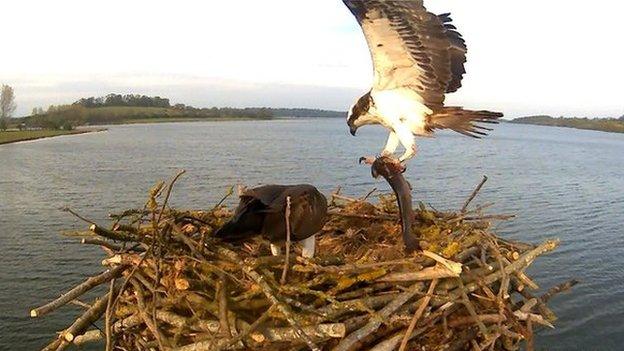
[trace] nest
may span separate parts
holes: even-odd
[[[559,244],[555,239],[536,245],[514,242],[497,237],[490,230],[490,221],[510,218],[483,214],[484,206],[467,210],[468,202],[459,212],[441,212],[419,205],[412,231],[420,236],[423,250],[409,255],[404,253],[396,202],[392,195],[378,195],[379,201],[369,202],[370,193],[362,198],[350,198],[335,192],[331,197],[329,219],[318,239],[316,256],[312,259],[300,258],[298,246],[287,244],[286,256],[271,256],[268,242],[258,237],[235,247],[212,238],[211,234],[228,220],[232,213],[220,202],[208,211],[179,211],[166,206],[176,178],[167,185],[160,183],[151,192],[144,208],[111,215],[112,225],[104,227],[92,222],[88,231],[82,233],[82,243],[100,245],[107,256],[101,263],[109,268],[99,275],[91,277],[57,299],[31,311],[31,317],[40,317],[72,302],[85,307],[74,323],[60,332],[43,350],[62,350],[70,346],[96,342],[105,343],[107,350],[369,350],[454,350],[471,349],[518,350],[525,341],[527,349],[532,349],[534,329],[538,326],[551,327],[556,315],[545,305],[551,296],[572,286],[574,280],[553,288],[540,297],[529,292],[539,287],[523,271],[538,256],[552,250]],[[101,297],[89,303],[79,302],[80,295],[100,285]]]

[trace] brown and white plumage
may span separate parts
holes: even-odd
[[[374,79],[372,88],[353,105],[348,116],[348,123],[353,135],[359,126],[369,124],[380,124],[390,129],[391,133],[383,154],[392,154],[400,142],[407,149],[400,161],[413,157],[415,150],[413,135],[430,136],[435,129],[451,129],[462,134],[478,138],[490,129],[478,125],[477,122],[492,123],[503,114],[486,111],[470,111],[455,107],[444,107],[445,94],[453,92],[461,87],[467,50],[464,40],[452,23],[449,14],[436,15],[427,11],[421,0],[343,0],[362,28],[370,50],[374,68]]]
[[[285,212],[287,204],[287,198],[290,198],[290,213],[289,220],[292,241],[304,241],[304,256],[311,256],[314,252],[314,234],[321,230],[326,220],[327,208],[327,200],[314,186],[306,184],[298,185],[267,185],[245,190],[240,195],[240,201],[231,220],[216,232],[215,236],[227,241],[238,241],[257,235],[261,235],[272,242],[272,251],[277,254],[279,246],[275,245],[286,240],[286,225]]]

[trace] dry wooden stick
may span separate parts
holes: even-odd
[[[277,305],[278,310],[281,312],[289,323],[294,329],[299,338],[300,338],[314,351],[319,351],[321,350],[302,329],[289,307],[278,299],[266,281],[265,277],[257,272],[252,268],[243,264],[241,267],[244,273],[252,279],[255,283],[259,285],[266,297],[270,300],[272,304]],[[217,247],[218,252],[233,262],[243,262],[236,253],[224,247]]]
[[[555,286],[551,288],[545,293],[539,297],[539,300],[544,303],[546,303],[555,295],[559,293],[567,291],[573,287],[575,285],[579,283],[579,281],[575,279],[566,282]]]
[[[89,326],[100,318],[105,311],[108,302],[109,292],[93,304],[92,307],[77,319],[75,320],[73,324],[61,333],[60,337],[67,342],[72,342],[75,337],[80,334],[84,333]],[[114,289],[113,294],[117,293],[117,289]]]
[[[301,340],[296,329],[291,327],[277,327],[275,328],[266,328],[261,332],[257,331],[248,336],[256,342],[300,342]],[[322,341],[331,338],[340,338],[344,337],[346,329],[344,323],[330,323],[324,324],[305,326],[302,329],[306,334],[312,336],[313,339]],[[222,350],[226,347],[237,349],[243,348],[237,343],[227,346],[230,340],[226,339],[220,339],[210,338],[212,339],[199,341],[169,350],[174,351],[209,351]]]
[[[114,292],[115,280],[113,278],[110,282],[109,294],[108,296],[107,307],[105,313],[105,326],[106,344],[105,351],[112,351],[112,332],[111,325],[112,313],[113,311],[111,310]]]
[[[224,203],[224,201],[232,195],[234,191],[234,186],[230,186],[226,192],[226,193],[221,199],[215,206],[213,206],[212,210],[214,210]]]
[[[160,330],[157,324],[153,322],[152,318],[149,317],[147,313],[147,307],[144,300],[144,292],[138,282],[132,280],[131,283],[135,289],[134,294],[136,298],[138,306],[138,312],[141,318],[145,324],[152,333],[157,341],[159,346],[161,350],[164,350],[165,341],[165,337]]]
[[[126,328],[132,328],[143,323],[141,318],[136,314],[135,314],[120,320],[119,320],[112,325],[112,332],[118,332]],[[102,340],[103,336],[101,330],[89,330],[83,334],[76,336],[72,342],[75,345],[81,345],[85,343]]]
[[[551,239],[553,240],[548,240],[538,246],[532,250],[525,252],[520,258],[504,268],[504,270],[492,273],[482,279],[482,284],[488,285],[502,278],[502,274],[510,274],[526,267],[538,256],[544,253],[554,250],[559,244],[559,239]],[[450,300],[454,300],[460,297],[462,292],[457,289],[449,292],[447,298],[443,300],[434,299],[434,305],[438,306],[443,304]],[[466,285],[466,293],[470,293],[476,290],[480,286],[475,281]]]
[[[226,292],[227,292],[227,284],[226,279],[224,274],[219,273],[219,283],[218,281],[216,296],[218,300],[218,312],[220,324],[220,329],[222,334],[229,338],[233,337],[228,320],[228,312]]]
[[[180,170],[173,178],[168,187],[167,190],[166,194],[165,199],[163,202],[162,207],[157,220],[156,223],[160,223],[163,214],[171,194],[171,192],[175,183],[181,175],[182,177],[182,175],[187,172],[184,170]]]
[[[95,224],[95,222],[87,218],[82,216],[76,212],[71,209],[71,208],[67,206],[62,208],[61,207],[61,211],[67,212],[73,215],[79,219],[87,223],[91,224]]]
[[[84,308],[84,309],[88,309],[92,306],[88,304],[76,299],[73,300],[68,303]]]
[[[386,319],[413,297],[422,289],[422,283],[416,283],[410,287],[407,291],[400,294],[396,297],[382,309],[377,314],[377,318],[373,318],[364,326],[345,337],[332,351],[345,351],[352,350],[360,340],[377,330],[382,323]]]
[[[30,317],[40,317],[55,310],[68,303],[95,287],[112,279],[119,276],[128,267],[124,265],[121,265],[106,271],[96,276],[88,278],[87,280],[48,304],[31,310],[30,313]]]
[[[483,336],[487,336],[487,329],[483,323],[479,319],[473,304],[472,304],[467,295],[466,290],[461,278],[457,278],[462,299],[463,304],[479,328]]]
[[[468,206],[472,200],[473,200],[484,184],[488,179],[489,178],[485,175],[484,174],[483,178],[476,188],[473,191],[469,197],[465,202],[460,211],[461,212],[465,212]]]
[[[120,241],[124,241],[131,242],[139,240],[136,236],[129,233],[112,231],[97,225],[98,224],[90,224],[89,230],[95,234],[109,239]]]
[[[398,216],[387,215],[383,214],[377,215],[359,214],[355,213],[349,213],[341,211],[331,210],[327,212],[329,215],[333,215],[345,217],[361,218],[366,219],[388,220],[396,220]]]
[[[433,279],[431,282],[426,296],[422,298],[420,304],[413,317],[402,340],[401,344],[398,351],[404,351],[406,348],[411,334],[416,326],[416,324],[422,315],[425,309],[428,305],[431,299],[431,297],[438,282],[438,279]]]
[[[526,351],[533,351],[534,349],[534,342],[533,333],[532,322],[530,318],[527,321],[527,329],[528,333],[526,340]]]
[[[377,191],[377,187],[376,189],[375,187],[371,190],[364,196],[359,199],[361,201],[366,201],[371,195]]]
[[[478,320],[484,323],[489,323],[487,324],[502,322],[506,320],[506,318],[504,315],[496,314],[482,314],[476,316]],[[453,319],[448,322],[448,327],[457,327],[469,324],[474,324],[475,320],[474,316],[464,316],[458,317]]]
[[[284,265],[280,281],[280,284],[283,285],[286,283],[287,274],[289,266],[290,255],[291,235],[290,221],[291,203],[291,199],[289,195],[286,198],[285,220],[286,230],[286,239],[285,258]]]
[[[444,266],[436,265],[437,266],[424,268],[420,271],[392,273],[384,276],[376,280],[382,282],[396,282],[419,281],[426,281],[440,278],[457,277],[457,274],[451,271]]]
[[[108,241],[97,238],[82,238],[81,241],[82,244],[89,244],[102,246],[107,248],[113,251],[117,252],[122,250],[122,247],[109,242]]]
[[[243,340],[253,332],[261,325],[269,319],[271,313],[275,307],[275,305],[271,305],[267,310],[246,329],[234,338],[230,340],[222,346],[215,348],[215,351],[219,351],[228,349]]]
[[[432,252],[423,249],[422,254],[425,256],[439,263],[443,266],[447,268],[450,272],[454,273],[456,278],[462,271],[462,264],[457,262],[452,261],[444,258]]]

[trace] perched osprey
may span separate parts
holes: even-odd
[[[456,92],[461,86],[467,49],[463,39],[452,24],[449,14],[436,15],[426,11],[422,0],[343,0],[362,28],[370,50],[374,67],[374,80],[372,88],[350,108],[347,118],[347,123],[353,136],[361,125],[380,124],[389,129],[390,133],[382,156],[392,155],[400,142],[406,150],[398,161],[404,162],[416,154],[415,136],[432,136],[434,129],[450,129],[467,136],[478,138],[491,129],[476,123],[495,123],[502,114],[497,112],[464,110],[460,107],[444,107],[445,93]]]
[[[314,186],[306,184],[298,185],[267,185],[245,190],[240,194],[240,201],[232,219],[216,232],[215,236],[227,241],[239,241],[257,235],[262,235],[271,242],[271,250],[274,255],[280,254],[280,244],[287,239],[286,229],[285,212],[287,204],[287,198],[290,198],[290,214],[291,241],[302,241],[303,245],[302,256],[307,257],[313,257],[315,249],[315,234],[322,229],[325,223],[327,211],[327,200]]]

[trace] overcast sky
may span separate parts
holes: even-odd
[[[0,82],[15,86],[19,115],[28,114],[33,107],[72,102],[80,97],[104,95],[111,92],[159,95],[194,106],[237,106],[307,107],[346,110],[355,98],[368,89],[372,78],[370,58],[364,38],[355,20],[340,0],[222,0],[200,1],[121,0],[55,1],[18,0],[1,2],[2,26],[11,36],[2,45],[0,60]],[[450,12],[468,44],[468,62],[463,87],[446,99],[448,104],[504,111],[508,117],[541,113],[573,116],[619,116],[624,114],[624,27],[620,24],[624,3],[611,0],[528,0],[518,1],[482,0],[425,0],[425,5],[435,13]]]

